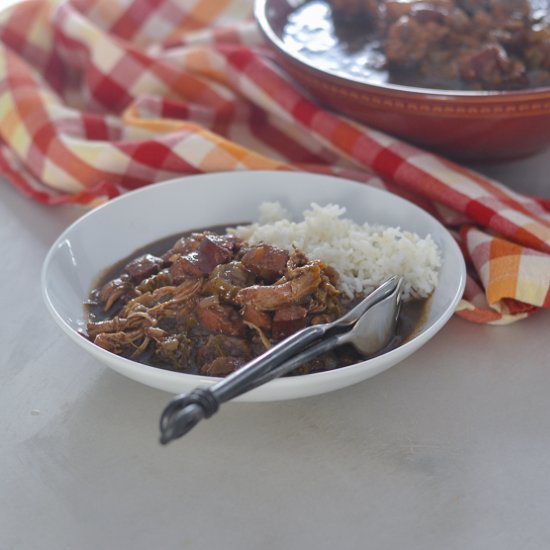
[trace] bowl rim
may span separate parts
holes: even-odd
[[[540,100],[542,95],[546,95],[550,98],[550,86],[513,90],[487,90],[481,91],[426,88],[388,83],[382,83],[370,82],[360,77],[345,77],[334,73],[319,69],[310,60],[298,53],[290,53],[284,43],[273,29],[267,13],[268,3],[275,0],[254,0],[254,17],[260,30],[269,43],[281,54],[294,64],[304,66],[317,75],[317,78],[326,78],[327,76],[343,85],[355,85],[375,91],[392,93],[420,99],[424,96],[440,96],[444,99],[454,98],[466,101],[504,100],[511,101]],[[290,8],[291,3],[287,2]],[[304,3],[309,0],[303,0]]]

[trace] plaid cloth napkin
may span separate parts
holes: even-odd
[[[500,324],[522,319],[541,308],[550,308],[550,200],[521,195],[486,177],[328,111],[313,103],[277,66],[252,19],[251,0],[29,0],[0,14],[0,172],[24,194],[46,204],[80,203],[92,206],[131,189],[181,175],[217,171],[263,169],[302,170],[339,175],[385,189],[415,202],[442,221],[456,236],[470,268],[465,294],[456,314],[474,322]]]

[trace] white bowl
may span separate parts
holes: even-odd
[[[223,224],[231,225],[257,219],[259,204],[264,201],[278,201],[299,219],[302,212],[313,202],[320,204],[335,203],[347,208],[346,216],[360,223],[367,222],[401,227],[424,236],[430,234],[441,251],[443,260],[438,285],[433,295],[425,324],[414,337],[399,347],[379,356],[356,364],[330,371],[277,379],[240,397],[239,401],[261,401],[290,399],[318,394],[342,388],[373,376],[403,360],[423,345],[439,331],[452,315],[462,295],[465,283],[465,265],[461,252],[449,232],[434,218],[410,202],[389,193],[347,179],[303,173],[268,171],[253,171],[208,174],[184,177],[147,187],[124,195],[86,214],[64,231],[51,248],[45,260],[42,273],[42,290],[47,307],[63,331],[86,351],[119,373],[144,384],[176,394],[188,391],[200,385],[207,386],[217,382],[218,378],[174,372],[146,365],[118,356],[95,345],[80,334],[86,325],[84,303],[98,275],[104,270],[142,246],[164,237],[194,229]]]

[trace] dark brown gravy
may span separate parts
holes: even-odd
[[[365,22],[360,18],[342,21],[333,18],[332,8],[327,0],[307,0],[290,12],[279,36],[288,50],[304,58],[315,67],[323,71],[342,77],[374,84],[391,84],[427,88],[453,90],[480,90],[479,84],[473,83],[469,84],[459,79],[451,79],[441,75],[421,76],[417,70],[393,69],[388,71],[384,51],[383,38],[365,28]],[[520,89],[531,88],[549,83],[541,82],[537,72],[528,70],[526,74],[527,82],[519,87]]]
[[[222,234],[226,232],[227,225],[217,225],[172,235],[158,240],[139,248],[104,271],[95,279],[89,300],[84,304],[86,318],[94,322],[110,319],[114,313],[113,308],[106,313],[94,299],[94,292],[109,281],[119,276],[129,261],[144,254],[151,254],[159,257],[165,252],[181,237],[195,232],[210,231],[215,233]],[[410,301],[402,305],[395,336],[387,346],[378,353],[373,356],[382,354],[401,345],[413,337],[425,324],[429,308],[430,298]],[[347,358],[343,364],[350,364],[350,356],[355,360],[351,362],[358,362],[364,359],[350,346],[342,346],[343,355]],[[175,370],[168,366],[154,363],[150,360],[150,353],[145,353],[136,359],[139,362],[168,370]],[[193,372],[193,370],[187,370],[185,372]]]
[[[376,40],[366,32],[362,22],[339,24],[333,20],[331,7],[326,0],[313,0],[304,3],[290,13],[281,34],[281,39],[287,48],[303,57],[320,70],[345,77],[367,79],[376,84],[382,84],[390,81],[389,72],[384,68],[385,60],[380,41]]]

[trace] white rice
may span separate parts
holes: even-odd
[[[303,221],[295,222],[290,220],[288,212],[277,202],[265,202],[259,206],[259,222],[234,228],[228,231],[253,244],[263,242],[288,249],[295,245],[311,259],[322,260],[338,271],[341,277],[340,289],[351,297],[356,293],[368,293],[390,276],[399,275],[404,277],[403,299],[428,297],[436,287],[441,260],[439,250],[429,234],[424,239],[416,234],[399,228],[365,224],[361,225],[342,217],[346,213],[346,208],[333,204],[323,206],[313,203],[303,213]]]

